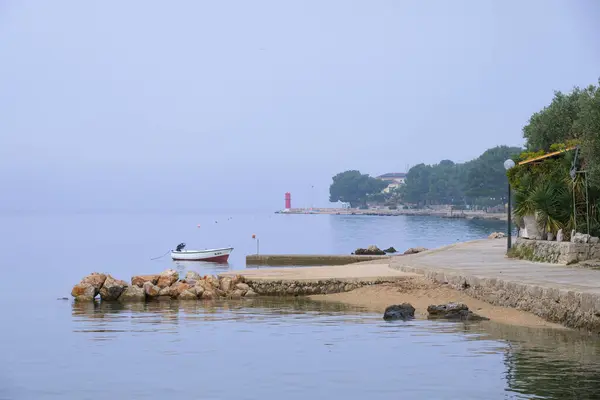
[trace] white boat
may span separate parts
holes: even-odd
[[[228,248],[209,249],[201,250],[171,250],[171,256],[173,260],[201,261],[220,262],[227,262],[229,256],[234,249],[230,247]]]

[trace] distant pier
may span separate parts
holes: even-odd
[[[291,208],[274,212],[277,214],[310,214],[333,215],[350,215],[373,216],[432,216],[444,218],[468,219],[475,220],[479,219],[486,220],[491,220],[506,221],[507,217],[506,213],[489,213],[482,211],[473,211],[453,210],[443,209],[439,210],[431,209],[403,209],[399,210],[377,209],[370,209],[334,208]]]

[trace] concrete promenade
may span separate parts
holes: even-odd
[[[494,305],[514,308],[532,313],[548,321],[562,324],[569,327],[578,328],[600,333],[600,271],[572,266],[524,261],[505,257],[506,239],[485,239],[477,241],[456,244],[408,256],[394,256],[390,258],[342,266],[247,269],[241,274],[250,281],[276,281],[293,287],[298,282],[318,282],[322,285],[328,280],[338,282],[340,288],[335,291],[351,290],[354,286],[342,286],[341,282],[353,281],[357,286],[405,279],[418,274],[461,291],[470,296]]]
[[[409,256],[392,258],[389,266],[394,269],[422,274],[435,281],[448,284],[452,287],[464,291],[471,296],[495,305],[511,307],[530,312],[552,322],[560,323],[569,327],[585,329],[600,334],[600,271],[572,266],[524,261],[505,257],[506,239],[487,239],[453,245]]]
[[[408,256],[391,258],[390,266],[395,269],[433,271],[441,273],[449,273],[482,278],[495,278],[517,283],[532,285],[536,285],[564,290],[600,295],[600,270],[596,270],[564,265],[545,263],[537,263],[515,259],[506,258],[506,239],[485,240],[461,243]]]

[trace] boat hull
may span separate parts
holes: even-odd
[[[219,262],[227,262],[230,255],[234,248],[222,248],[220,249],[197,250],[171,251],[171,256],[173,260],[196,261]]]

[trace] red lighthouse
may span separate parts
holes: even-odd
[[[288,192],[286,192],[285,195],[285,209],[287,210],[291,209],[291,194]]]

